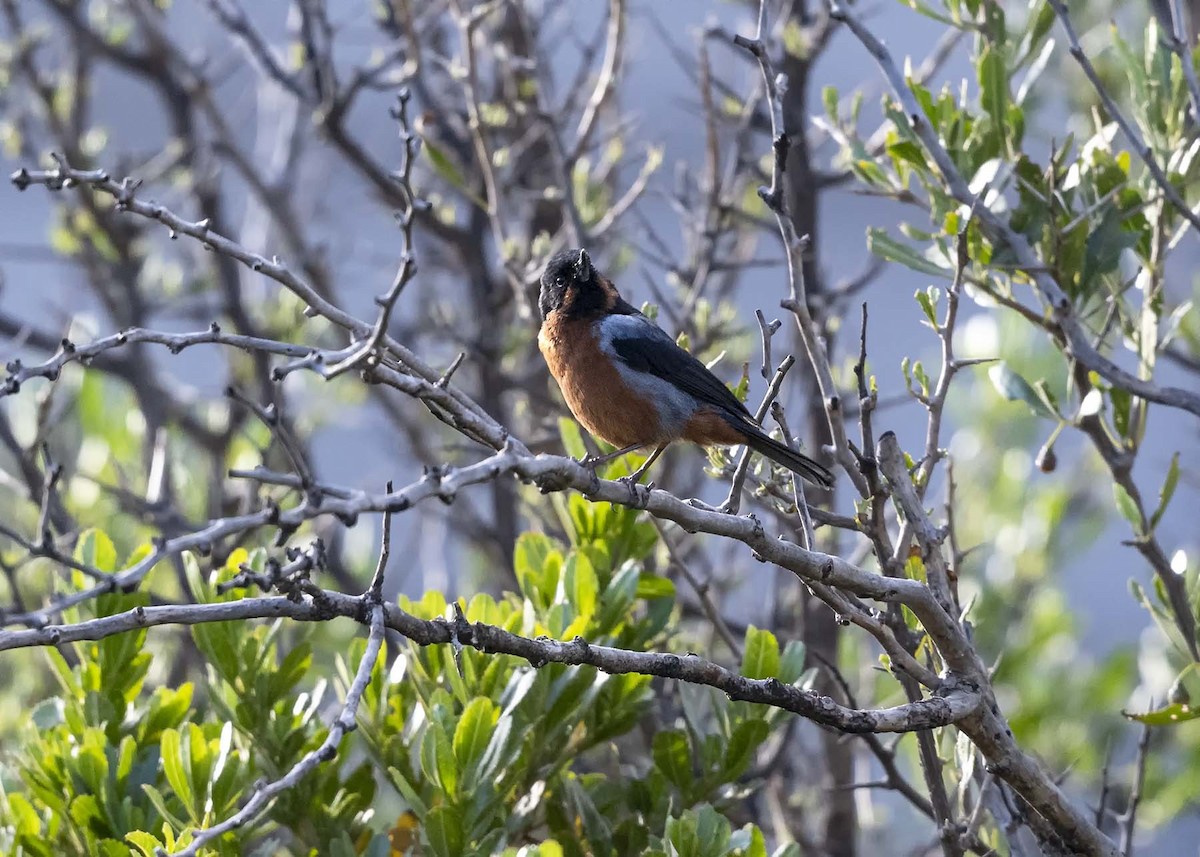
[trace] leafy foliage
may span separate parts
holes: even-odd
[[[589,666],[531,665],[515,657],[404,642],[389,663],[377,662],[359,712],[359,737],[344,740],[336,763],[323,765],[277,799],[260,823],[225,836],[206,854],[241,855],[266,838],[293,854],[428,854],[443,857],[479,853],[590,855],[628,853],[766,855],[763,835],[751,824],[735,831],[725,814],[753,788],[746,778],[760,746],[783,720],[782,713],[708,694],[685,704],[679,728],[659,732],[647,747],[635,727],[656,701],[647,675],[607,675]],[[228,818],[262,778],[276,779],[326,738],[330,683],[316,674],[310,632],[280,622],[253,624],[221,622],[192,626],[189,637],[207,666],[203,683],[145,685],[152,665],[145,629],[45,652],[61,690],[36,708],[21,750],[6,760],[0,812],[4,851],[40,855],[149,855],[187,844],[191,830]],[[654,529],[629,509],[573,501],[567,503],[571,545],[531,531],[520,537],[514,558],[520,592],[499,598],[478,594],[466,606],[466,618],[529,636],[575,637],[641,651],[664,639],[674,603],[674,587],[644,565],[658,542]],[[782,655],[773,634],[750,628],[743,667],[749,675],[802,682],[803,648],[791,644]],[[236,600],[237,593],[218,595],[214,585],[232,577],[242,564],[260,568],[266,553],[238,550],[204,581],[196,556],[185,557],[189,587],[204,600]],[[79,539],[78,556],[104,570],[115,566],[117,554],[106,534],[93,529]],[[71,620],[115,614],[147,602],[144,595],[110,594],[75,612]],[[402,608],[425,620],[449,614],[444,596],[431,592],[418,602],[401,599]],[[366,648],[362,638],[354,640],[338,671],[347,678]]]

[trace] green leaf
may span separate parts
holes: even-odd
[[[462,820],[457,810],[447,804],[435,808],[426,816],[423,832],[432,852],[439,857],[459,857],[464,851],[464,833]]]
[[[989,377],[997,391],[1005,400],[1025,402],[1035,415],[1050,418],[1055,417],[1031,385],[1005,362],[1001,361],[991,366],[988,371]]]
[[[1039,397],[1043,403],[1051,413],[1055,414],[1056,418],[1061,419],[1057,399],[1044,378],[1035,382],[1033,386]]]
[[[698,813],[697,833],[702,849],[702,854],[715,856],[724,854],[731,835],[731,826],[729,821],[715,810],[711,805],[705,804],[699,808]]]
[[[1097,277],[1116,271],[1122,251],[1134,247],[1137,242],[1136,235],[1122,228],[1125,216],[1117,207],[1111,206],[1105,212],[1098,226],[1094,227],[1088,234],[1085,245],[1083,266],[1079,276],[1078,293],[1084,297],[1091,295]]]
[[[656,766],[668,781],[675,785],[686,797],[694,784],[694,777],[691,761],[691,749],[686,733],[680,730],[661,731],[654,736],[652,750],[652,757]]]
[[[189,827],[187,821],[179,817],[169,810],[165,797],[155,788],[148,784],[143,784],[142,789],[162,818],[172,827],[179,830]]]
[[[90,794],[82,794],[75,797],[71,800],[68,813],[72,822],[79,828],[95,830],[101,822],[101,815],[99,805],[95,796]]]
[[[34,837],[38,835],[42,826],[40,818],[30,801],[21,792],[13,791],[7,794],[7,804],[6,821],[18,836]]]
[[[184,759],[184,766],[191,780],[193,793],[203,796],[207,791],[214,755],[201,727],[194,723],[187,723],[186,755]]]
[[[991,119],[996,132],[1002,142],[1001,151],[1007,151],[1007,108],[1009,95],[1006,65],[1003,50],[991,44],[985,44],[977,62],[977,71],[980,87],[982,107]]]
[[[597,854],[608,854],[612,851],[610,826],[604,817],[598,810],[592,797],[576,777],[573,776],[565,780],[566,794],[575,810],[574,814],[582,821],[584,832],[591,847],[588,853]]]
[[[572,419],[561,417],[558,422],[560,437],[567,454],[574,458],[579,459],[586,456],[587,451],[579,424]]]
[[[1174,703],[1149,712],[1137,713],[1126,711],[1122,712],[1125,717],[1152,726],[1159,726],[1172,725],[1200,718],[1200,708],[1181,703]]]
[[[79,562],[104,572],[111,572],[115,570],[117,554],[113,543],[107,534],[97,528],[89,528],[82,533],[77,543],[73,557]]]
[[[741,671],[745,677],[753,679],[773,678],[778,676],[780,664],[780,653],[777,639],[772,632],[751,625],[747,628]]]
[[[468,187],[462,171],[452,156],[431,141],[428,136],[422,136],[423,148],[436,174],[461,193],[474,204],[482,209],[487,210],[487,204]]]
[[[647,572],[639,575],[636,593],[636,597],[644,599],[673,598],[676,591],[675,585],[670,579]]]
[[[420,816],[428,815],[428,809],[417,790],[404,773],[394,766],[389,766],[388,770],[390,781],[395,787],[409,807]]]
[[[543,606],[547,604],[554,593],[545,591],[545,569],[551,558],[557,551],[554,542],[544,534],[533,532],[525,532],[519,537],[514,552],[514,569],[522,594]]]
[[[768,857],[768,853],[765,845],[765,839],[761,831],[756,825],[748,824],[744,830],[749,833],[750,841],[744,852],[744,857]]]
[[[155,837],[145,831],[137,830],[126,833],[125,840],[134,846],[146,857],[154,857],[158,848],[165,850],[165,844]]]
[[[932,326],[937,327],[936,310],[937,301],[941,291],[931,286],[924,290],[919,290],[915,293],[915,297],[920,306]]]
[[[915,143],[910,140],[896,140],[887,144],[887,152],[899,170],[901,164],[911,164],[923,172],[928,171],[928,164],[924,151]]]
[[[627,617],[635,599],[639,584],[640,568],[634,561],[626,561],[614,574],[601,599],[601,611],[594,624],[599,631],[607,632],[613,629]]]
[[[868,229],[867,243],[869,251],[887,261],[896,262],[916,271],[938,277],[949,278],[949,271],[926,259],[911,247],[894,239],[883,229],[872,227]]]
[[[196,822],[200,821],[195,806],[195,800],[190,779],[186,773],[180,732],[174,729],[163,730],[160,742],[160,752],[164,774],[174,793],[187,810],[192,821]]]
[[[458,783],[458,770],[452,742],[438,722],[431,722],[426,730],[421,743],[421,761],[422,769],[428,779],[436,783],[449,795],[455,795]]]
[[[198,649],[203,653],[220,677],[231,683],[235,682],[239,673],[239,635],[242,630],[242,623],[232,622],[200,623],[191,627],[191,632]]]
[[[590,621],[596,610],[599,582],[592,564],[585,554],[573,550],[568,556],[564,565],[562,581],[566,597],[578,616],[583,618],[585,622]]]
[[[770,730],[766,722],[758,718],[742,720],[735,726],[726,746],[723,766],[725,779],[732,782],[742,775],[752,761],[756,750],[766,738]]]
[[[44,700],[36,705],[30,713],[30,719],[35,728],[40,731],[45,731],[64,722],[64,703],[62,699],[55,697]]]
[[[1180,473],[1179,468],[1179,454],[1177,450],[1172,457],[1164,483],[1159,493],[1158,505],[1150,520],[1150,529],[1154,530],[1161,520],[1175,492],[1178,482]]]
[[[1142,517],[1136,501],[1120,483],[1113,482],[1113,489],[1114,498],[1117,509],[1120,513],[1133,527],[1138,534],[1142,534]]]
[[[305,640],[290,649],[276,670],[270,674],[268,695],[270,699],[282,698],[289,694],[293,689],[305,676],[312,664],[312,645]]]
[[[1130,438],[1130,422],[1132,399],[1130,392],[1115,386],[1109,392],[1110,399],[1113,409],[1113,426],[1120,435],[1125,438]]]
[[[71,696],[80,693],[79,683],[74,672],[62,654],[57,649],[44,647],[43,651],[49,662],[64,691]]]
[[[461,771],[468,773],[487,748],[497,721],[499,713],[492,701],[484,697],[477,697],[470,702],[463,712],[456,727],[453,742],[453,751]]]
[[[825,111],[827,115],[830,119],[836,120],[838,115],[838,92],[836,88],[832,86],[825,86],[822,90],[822,100]]]
[[[790,640],[784,648],[780,663],[778,678],[785,683],[795,683],[805,673],[804,666],[806,659],[806,647],[802,641],[796,640]]]

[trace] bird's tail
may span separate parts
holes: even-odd
[[[833,473],[822,465],[801,453],[786,446],[755,427],[741,423],[738,427],[744,435],[746,445],[752,449],[809,481],[825,488],[831,488],[835,482]]]

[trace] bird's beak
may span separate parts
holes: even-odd
[[[585,249],[581,249],[576,266],[577,278],[584,283],[591,279],[592,268],[590,259]]]

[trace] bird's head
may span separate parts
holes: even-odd
[[[579,318],[602,314],[608,311],[616,298],[615,289],[594,267],[586,250],[577,248],[561,251],[550,258],[542,275],[539,306],[543,319],[556,311],[568,317]]]

